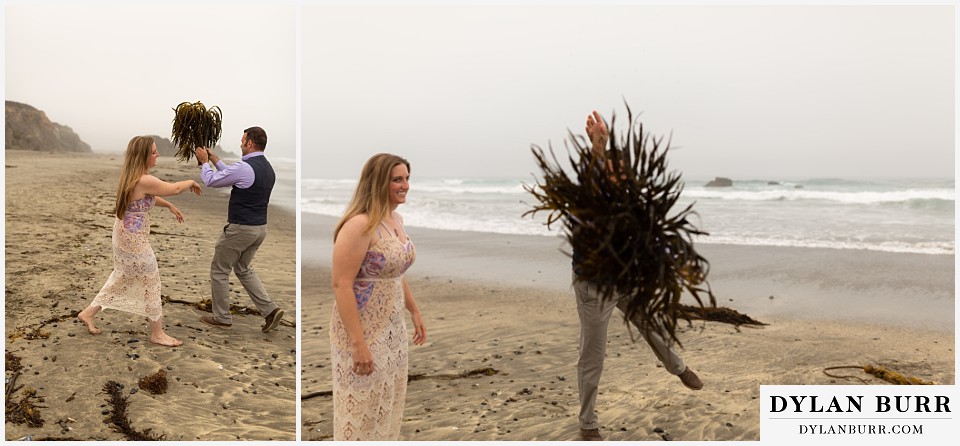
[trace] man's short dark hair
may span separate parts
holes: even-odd
[[[248,141],[251,141],[256,149],[262,151],[264,150],[267,144],[267,137],[266,133],[262,128],[254,126],[244,130]]]

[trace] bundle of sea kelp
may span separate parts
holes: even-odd
[[[138,382],[138,386],[141,390],[145,390],[155,395],[167,393],[168,385],[168,381],[166,371],[160,368],[156,373],[147,376],[141,377]]]
[[[840,369],[860,369],[864,372],[874,376],[890,383],[900,385],[935,385],[936,383],[919,378],[911,376],[904,375],[898,372],[879,365],[867,364],[861,366],[837,366],[824,368],[823,373],[828,376],[835,378],[853,378],[858,380],[865,384],[869,384],[867,381],[856,376],[846,376],[827,373],[830,371]]]
[[[628,299],[625,317],[645,329],[660,327],[674,339],[679,301],[684,291],[688,291],[702,308],[701,296],[706,295],[711,306],[715,306],[715,299],[706,280],[710,264],[694,249],[693,236],[707,234],[691,224],[692,204],[682,209],[674,209],[683,189],[679,173],[667,171],[669,143],[646,132],[627,106],[628,130],[618,141],[614,126],[615,116],[609,127],[610,150],[592,150],[587,138],[570,133],[567,148],[571,175],[558,162],[551,146],[549,160],[541,148],[534,145],[532,151],[542,172],[542,180],[534,186],[524,186],[539,202],[525,215],[548,211],[547,226],[560,220],[574,253],[578,280],[592,282],[605,299]]]
[[[172,143],[177,147],[176,157],[181,161],[186,161],[192,158],[195,148],[200,147],[214,148],[221,135],[222,117],[219,106],[214,106],[208,109],[199,101],[194,103],[183,102],[173,109],[175,113],[171,136]]]

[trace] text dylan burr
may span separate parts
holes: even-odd
[[[771,399],[771,412],[776,413],[788,412],[797,413],[860,413],[864,412],[865,403],[872,403],[872,406],[866,406],[868,412],[879,413],[951,413],[949,397],[940,395],[935,396],[901,395],[895,396],[875,395],[873,399],[862,396],[854,396],[848,395],[842,398],[832,397],[828,400],[815,396],[803,395],[783,396],[773,395]]]

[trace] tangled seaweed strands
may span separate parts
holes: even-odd
[[[5,421],[15,424],[26,424],[32,428],[42,427],[44,423],[39,409],[48,407],[36,404],[35,402],[43,402],[41,398],[37,396],[35,389],[28,388],[23,391],[23,395],[19,401],[13,401],[12,395],[8,395],[5,401]],[[11,380],[11,384],[15,385],[15,380]]]
[[[138,386],[141,390],[145,390],[154,395],[162,394],[166,393],[168,386],[167,372],[161,369],[155,373],[141,378],[138,382]]]
[[[6,380],[5,385],[5,421],[17,424],[26,424],[30,427],[42,427],[44,423],[39,409],[48,407],[35,404],[35,402],[43,403],[43,399],[37,396],[37,390],[30,388],[24,389],[23,395],[19,401],[14,401],[13,395],[23,387],[16,384],[23,368],[21,358],[10,352],[5,350],[5,371],[12,373],[11,377]]]
[[[222,116],[220,108],[216,105],[208,109],[199,101],[194,103],[183,102],[173,109],[175,113],[172,126],[171,141],[177,148],[176,158],[181,161],[187,161],[193,158],[195,147],[204,147],[213,148],[220,139],[222,126]]]
[[[700,307],[705,306],[700,296],[707,295],[711,307],[717,304],[707,281],[710,265],[694,248],[692,236],[707,234],[691,224],[692,204],[681,210],[674,210],[683,188],[679,173],[667,171],[669,143],[649,135],[627,106],[629,129],[621,140],[616,140],[615,115],[609,127],[609,139],[613,149],[608,156],[596,156],[585,137],[569,134],[568,158],[573,174],[568,176],[550,146],[550,158],[536,144],[531,149],[543,175],[540,184],[523,186],[539,201],[524,216],[548,211],[546,226],[561,220],[569,244],[578,255],[578,280],[592,282],[604,299],[619,299],[626,321],[633,321],[641,330],[659,327],[679,344],[676,334],[679,301],[684,291],[692,295]]]
[[[17,379],[20,375],[20,370],[16,370],[11,377],[7,379],[5,386],[5,421],[15,424],[26,424],[30,427],[43,427],[44,421],[40,413],[39,409],[48,407],[37,405],[34,401],[42,403],[43,399],[37,396],[37,390],[30,388],[23,390],[23,395],[19,401],[14,401],[13,395],[24,386],[16,386]]]
[[[122,394],[122,385],[115,381],[109,381],[104,385],[103,390],[108,396],[107,401],[111,408],[109,415],[105,421],[110,424],[112,429],[121,434],[128,440],[137,441],[160,441],[164,439],[164,435],[157,435],[152,433],[150,428],[143,431],[137,431],[131,427],[127,412],[128,401],[129,397]]]
[[[919,378],[907,376],[900,373],[881,366],[867,364],[862,366],[835,366],[822,369],[824,374],[833,378],[843,379],[850,378],[856,379],[860,381],[864,384],[868,384],[867,381],[859,377],[847,375],[835,375],[827,372],[831,370],[846,369],[859,369],[866,373],[893,384],[902,385],[936,385],[931,381],[927,381]]]
[[[9,351],[5,351],[5,370],[8,372],[16,372],[21,371],[23,367],[21,363],[21,358]]]
[[[32,340],[41,339],[48,339],[51,334],[49,331],[42,329],[43,325],[36,327],[29,326],[23,327],[17,327],[8,337],[12,343],[18,339]]]
[[[698,307],[680,304],[678,308],[678,317],[688,320],[700,320],[727,323],[738,327],[742,325],[757,326],[764,326],[768,324],[756,320],[735,310],[725,307]]]
[[[41,322],[35,326],[33,324],[16,328],[7,336],[11,343],[19,339],[29,340],[48,339],[51,335],[51,331],[43,329],[45,326],[66,320],[75,319],[79,312],[73,311],[70,313],[51,317],[46,320]]]

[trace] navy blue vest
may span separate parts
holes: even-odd
[[[267,223],[267,212],[270,195],[276,179],[273,168],[264,156],[255,156],[244,161],[254,169],[254,182],[249,188],[243,189],[233,186],[229,202],[228,213],[228,222],[233,224],[250,225],[263,225]]]

